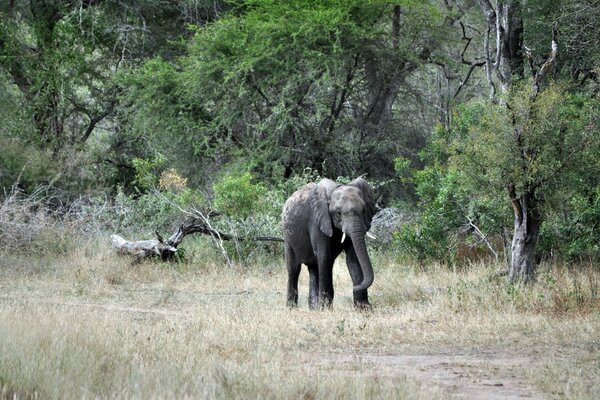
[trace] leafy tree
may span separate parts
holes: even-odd
[[[170,3],[161,0],[116,2],[111,1],[31,0],[14,0],[0,6],[0,76],[19,91],[23,106],[21,118],[29,118],[33,127],[24,140],[42,151],[50,150],[57,171],[63,171],[63,175],[92,175],[100,182],[112,185],[116,183],[128,185],[134,175],[131,159],[155,152],[145,145],[143,136],[122,128],[129,125],[121,106],[123,86],[116,78],[118,72],[158,54],[165,58],[174,58],[182,53],[184,47],[177,44],[177,40],[190,35],[184,28],[186,23],[204,24],[217,17],[223,8],[220,1],[185,1]],[[13,131],[6,134],[15,138],[23,136],[21,132]],[[76,191],[86,188],[83,183]],[[71,179],[82,183],[87,180]]]
[[[21,4],[19,17],[8,18],[3,17],[0,26],[0,40],[1,45],[0,65],[10,74],[14,83],[23,94],[30,108],[39,141],[58,149],[63,145],[85,142],[98,123],[112,112],[114,105],[113,96],[114,88],[106,84],[107,74],[105,54],[112,54],[106,47],[108,43],[106,20],[87,2],[80,3],[85,10],[75,13],[76,7],[69,2],[55,0],[44,2],[32,1]]]
[[[227,215],[242,219],[247,218],[253,211],[259,211],[259,203],[266,194],[266,189],[259,184],[255,183],[251,174],[247,172],[242,173],[238,172],[225,176],[214,185],[214,205],[218,211],[224,212]]]
[[[552,29],[552,44],[548,57],[539,63],[529,48],[523,46],[524,25],[523,16],[523,2],[516,0],[492,3],[487,0],[478,0],[479,5],[486,22],[483,44],[483,57],[492,103],[499,101],[499,106],[489,105],[489,116],[495,117],[490,121],[483,120],[477,129],[472,129],[465,142],[469,146],[460,151],[456,160],[470,160],[490,182],[501,182],[509,196],[514,215],[514,227],[510,276],[511,281],[529,281],[533,275],[536,263],[534,255],[544,217],[544,204],[556,191],[549,184],[570,169],[573,157],[582,157],[583,151],[596,151],[594,138],[596,111],[594,106],[586,110],[590,114],[565,115],[573,99],[558,96],[555,89],[547,89],[549,94],[544,94],[545,79],[556,63],[558,51],[557,26]],[[525,82],[525,58],[528,62],[531,78],[526,84],[518,81]],[[487,144],[485,152],[478,150],[477,143]],[[533,2],[533,7],[540,8],[540,3]],[[500,89],[499,98],[496,88],[499,84]],[[570,142],[570,137],[576,137],[575,142]],[[474,137],[478,138],[476,142],[470,141]]]
[[[157,96],[165,87],[153,89],[151,85],[135,86],[146,93],[132,102],[132,111],[162,109],[151,121],[161,120],[179,132],[175,137],[185,138],[196,153],[218,165],[242,157],[262,176],[277,179],[302,172],[307,166],[328,176],[351,175],[367,172],[374,176],[394,173],[391,154],[403,153],[406,143],[424,144],[405,132],[410,120],[395,117],[405,109],[401,93],[410,95],[408,79],[438,49],[444,16],[432,3],[398,2],[277,1],[253,0],[238,3],[238,7],[214,22],[198,28],[189,45],[188,54],[171,67],[164,65],[165,61],[154,61],[141,68],[172,68],[167,89],[174,100],[165,106]]]

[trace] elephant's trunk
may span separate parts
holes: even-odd
[[[363,282],[353,287],[354,292],[365,290],[370,287],[374,279],[373,268],[366,248],[365,237],[366,233],[364,229],[359,229],[352,232],[350,235],[354,249],[361,267],[363,274]]]

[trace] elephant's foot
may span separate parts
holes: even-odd
[[[322,297],[318,302],[318,308],[323,310],[332,309],[333,303],[333,299],[329,297]]]
[[[368,299],[368,294],[366,290],[365,291],[355,292],[354,293],[354,305],[355,309],[359,310],[363,310],[367,311],[372,309],[372,307],[369,302]]]
[[[290,308],[296,308],[297,306],[297,301],[292,301],[288,300],[287,303],[287,307]]]
[[[287,299],[287,306],[291,308],[293,307],[297,307],[298,299],[298,293],[297,289],[292,288],[288,288]]]
[[[355,301],[354,304],[355,309],[359,311],[370,311],[373,309],[372,308],[371,304],[367,301]]]

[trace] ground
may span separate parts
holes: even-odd
[[[600,360],[600,308],[595,270],[580,276],[579,292],[571,306],[567,272],[549,272],[553,287],[541,279],[537,286],[516,289],[495,275],[494,267],[482,265],[458,272],[439,266],[427,270],[375,254],[376,281],[371,290],[372,312],[358,312],[352,308],[351,281],[342,261],[335,264],[336,295],[333,310],[309,311],[307,304],[307,274],[303,269],[299,308],[289,310],[285,304],[286,274],[281,260],[274,256],[258,265],[228,267],[216,257],[209,264],[202,256],[185,263],[133,262],[103,244],[53,259],[4,258],[0,274],[0,398],[79,398],[83,397],[142,398],[434,398],[497,399],[600,398]]]

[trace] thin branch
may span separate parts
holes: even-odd
[[[535,75],[533,79],[532,90],[530,95],[530,99],[535,99],[539,91],[539,85],[541,81],[544,77],[548,69],[555,63],[558,53],[558,40],[557,42],[558,31],[556,27],[553,27],[552,34],[551,48],[551,52],[549,56],[540,69]]]
[[[497,261],[498,261],[498,255],[491,244],[487,239],[487,236],[483,234],[483,233],[474,223],[471,218],[467,216],[467,219],[469,224],[480,239],[480,242],[484,242],[489,249],[492,253]]]
[[[490,86],[490,98],[494,99],[496,92],[496,87],[492,77],[492,71],[493,65],[491,61],[490,56],[489,40],[491,32],[491,28],[489,25],[484,36],[484,45],[485,61],[486,75],[488,82]]]
[[[330,108],[330,114],[323,121],[321,125],[323,127],[327,124],[329,125],[327,129],[329,133],[332,133],[335,127],[336,122],[342,110],[347,97],[348,93],[351,89],[351,84],[354,77],[355,69],[357,68],[359,60],[359,54],[356,54],[354,58],[353,63],[348,66],[345,82],[340,95],[339,102],[337,98],[337,92],[334,98]]]
[[[465,45],[462,51],[461,52],[461,62],[463,63],[470,64],[472,63],[466,61],[464,56],[473,38],[471,37],[466,36],[466,30],[465,26],[462,21],[458,21],[461,27],[462,33],[462,40],[466,41]]]
[[[476,67],[480,67],[486,65],[486,60],[469,61],[465,59],[465,54],[473,38],[466,35],[466,28],[462,21],[458,21],[461,27],[462,33],[462,39],[466,41],[465,45],[461,53],[461,63],[469,65],[466,75],[461,81],[459,85],[456,89],[453,98],[456,98],[468,81],[472,73]]]
[[[536,69],[535,68],[533,56],[531,51],[532,50],[525,46],[523,46],[524,54],[525,52],[528,61],[528,65],[529,65],[532,77],[535,77],[537,73]]]
[[[202,223],[194,223],[187,225],[181,225],[177,232],[170,236],[167,242],[172,245],[179,244],[182,237],[189,234],[198,233],[214,236],[224,241],[260,241],[283,242],[282,238],[270,236],[262,236],[242,237],[220,232],[212,227],[207,223],[208,219],[204,214],[199,214],[204,216],[205,218]]]
[[[251,82],[252,87],[253,87],[260,96],[261,97],[265,100],[267,107],[272,107],[273,104],[263,91],[258,85],[255,78],[253,70],[250,74]]]
[[[108,109],[101,113],[90,119],[90,122],[81,137],[79,143],[85,143],[91,135],[97,124],[107,117],[113,112],[114,106],[114,102],[112,102]]]
[[[452,98],[456,98],[461,91],[462,89],[468,81],[472,73],[476,67],[486,66],[486,61],[480,61],[478,62],[473,62],[470,66],[465,77],[460,83],[455,92]]]

